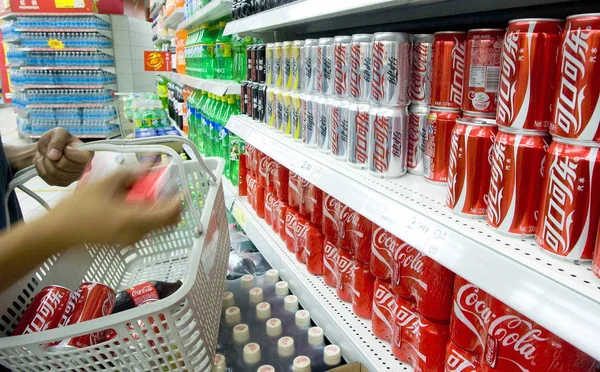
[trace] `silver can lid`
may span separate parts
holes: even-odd
[[[318,44],[321,45],[328,45],[333,44],[334,40],[334,38],[326,37],[322,38],[319,38]]]
[[[372,42],[374,37],[374,35],[372,34],[353,34],[351,38],[352,42]]]
[[[410,42],[410,34],[406,33],[398,32],[379,32],[374,34],[374,40],[379,41],[387,41],[406,42]]]
[[[315,45],[317,45],[319,41],[318,39],[305,39],[304,42],[304,46]]]
[[[434,36],[433,34],[413,34],[412,37],[412,41],[415,42],[433,42]]]
[[[491,118],[459,118],[456,120],[457,124],[469,125],[478,126],[495,126],[496,124],[496,120]]]
[[[335,36],[334,38],[334,42],[337,43],[350,43],[353,37],[345,35],[340,35],[342,36]]]

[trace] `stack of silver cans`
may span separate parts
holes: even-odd
[[[430,90],[428,77],[431,64],[432,35],[413,35],[395,32],[374,33],[266,44],[266,82],[267,82],[265,123],[270,127],[292,137],[306,145],[356,167],[367,169],[372,175],[383,178],[392,178],[401,176],[407,172],[422,174],[422,156]]]

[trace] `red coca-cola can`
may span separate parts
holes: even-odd
[[[45,287],[39,292],[34,297],[12,333],[13,336],[40,332],[58,327],[70,297],[71,291],[64,287],[52,285]]]
[[[573,15],[567,18],[565,29],[562,34],[562,42],[559,55],[559,78],[556,88],[553,118],[550,128],[551,135],[586,141],[600,141],[599,117],[598,108],[600,104],[600,64],[596,63],[598,49],[600,49],[600,13],[592,14]]]
[[[309,188],[311,185],[307,180],[299,176],[298,177],[297,186],[300,197],[298,207],[299,214],[305,217],[310,219],[311,215],[311,211],[310,207],[312,207],[312,203],[306,199],[308,198],[310,192]]]
[[[336,269],[338,258],[338,249],[333,242],[327,239],[324,240],[323,255],[323,279],[326,284],[327,285],[334,288],[337,286],[337,276]]]
[[[392,259],[394,251],[402,244],[402,241],[386,230],[372,223],[373,230],[371,244],[371,253],[370,268],[371,272],[374,276],[387,282],[392,281]]]
[[[463,118],[458,119],[452,131],[448,171],[447,194],[446,205],[457,214],[467,217],[478,218],[484,218],[486,214],[487,199],[489,190],[489,182],[491,173],[492,147],[497,131],[495,120]]]
[[[429,107],[425,104],[413,104],[409,106],[408,144],[407,151],[407,171],[412,174],[419,175],[423,175],[423,154],[425,147],[425,143],[427,136],[427,117],[429,114]]]
[[[287,211],[288,207],[286,203],[282,201],[276,200],[273,206],[274,211],[273,224],[273,228],[276,233],[281,237],[281,239],[285,241],[286,237],[286,228],[285,230]]]
[[[258,168],[259,175],[258,178],[258,184],[265,189],[269,189],[271,186],[271,173],[273,168],[275,164],[271,158],[264,154],[260,157]]]
[[[430,73],[432,65],[433,44],[434,34],[413,34],[411,38],[412,40],[412,63],[411,76],[409,88],[410,98],[412,103],[424,104],[426,105],[429,101],[431,89],[431,84]]]
[[[597,234],[597,230],[600,214],[600,206],[592,198],[600,194],[600,160],[598,152],[600,144],[590,142],[584,143],[562,138],[555,137],[547,153],[544,178],[541,188],[541,204],[536,233],[536,244],[545,251],[566,259],[575,260],[591,260]]]
[[[291,208],[287,208],[286,212],[285,233],[285,237],[286,247],[290,252],[295,253],[295,246],[294,248],[295,240],[295,232],[297,220],[301,217],[298,212]]]
[[[447,343],[449,339],[449,328],[447,324],[438,324],[430,321],[421,315],[417,310],[416,304],[408,301],[399,296],[396,296],[396,304],[397,304],[394,329],[394,336],[392,344],[392,353],[401,361],[406,362],[412,365],[415,371],[444,372],[445,362],[445,352]]]
[[[307,220],[301,217],[299,217],[296,223],[294,243],[296,258],[298,261],[307,265],[307,270],[314,275],[323,275],[323,247],[324,237],[320,230]]]
[[[273,170],[273,174],[272,183],[274,188],[275,194],[277,199],[284,202],[288,202],[288,188],[289,170],[284,166],[276,162]]]
[[[288,202],[289,206],[293,208],[298,209],[302,201],[303,196],[301,193],[300,182],[300,178],[297,174],[293,172],[289,172],[288,185]]]
[[[391,283],[386,282],[380,279],[376,279],[374,285],[374,289],[371,320],[372,320],[372,330],[375,336],[385,341],[391,342],[393,338],[396,306],[395,296],[393,292]]]
[[[61,319],[60,327],[84,322],[111,314],[115,304],[116,296],[115,291],[104,284],[87,282],[89,283],[82,283],[76,291],[72,292]],[[106,335],[106,331],[98,331],[90,334],[74,337],[60,342],[50,347],[48,351],[56,351],[87,347],[104,341]]]
[[[489,226],[504,234],[523,236],[533,236],[535,232],[540,203],[540,192],[539,187],[542,183],[546,155],[551,139],[544,131],[533,131],[515,130],[510,127],[499,127],[499,131],[496,136],[493,147],[491,174],[490,184],[487,199],[487,209],[486,220]]]
[[[534,372],[561,371],[592,371],[595,360],[565,341],[525,317],[513,309],[490,296],[490,311],[494,316],[492,321],[490,321],[485,342],[485,348],[481,362],[482,372],[501,371],[530,371]]]
[[[266,192],[265,195],[265,203],[264,207],[265,211],[265,215],[264,218],[266,223],[274,229],[273,226],[274,204],[276,200],[275,197],[274,193],[270,192]]]
[[[503,38],[505,33],[505,29],[476,29],[469,30],[466,41],[465,64],[465,74],[463,90],[462,106],[462,110],[466,112],[496,113],[497,104],[496,103],[500,77],[500,65],[502,52]]]
[[[323,210],[322,215],[322,222],[321,227],[323,232],[327,239],[331,240],[334,244],[337,243],[337,225],[336,216],[338,208],[338,200],[332,196],[328,194],[324,193],[322,206]]]
[[[423,154],[423,175],[426,180],[445,186],[447,182],[448,167],[449,161],[452,132],[457,119],[461,117],[461,112],[437,107],[431,107],[427,120],[425,147]]]
[[[393,271],[392,290],[397,294],[416,303],[417,309],[421,315],[431,320],[447,323],[450,317],[453,295],[454,273],[449,270],[406,243],[402,243],[395,251]]]
[[[352,294],[352,310],[357,316],[366,319],[371,319],[373,297],[374,291],[375,277],[370,273],[369,264],[364,264],[354,259],[353,271],[351,280]]]
[[[459,347],[451,340],[448,343],[446,350],[445,367],[445,372],[480,372],[480,358],[479,354],[467,351]]]
[[[352,230],[352,226],[357,223],[359,216],[353,209],[342,203],[338,201],[336,212],[337,241],[336,244],[339,248],[349,250],[353,250],[351,239],[354,232]]]
[[[484,349],[487,332],[490,323],[495,317],[489,307],[490,296],[478,287],[472,284],[456,274],[455,278],[452,311],[450,321],[451,339],[459,348],[481,355]]]
[[[370,265],[371,255],[371,248],[373,225],[371,221],[356,212],[356,218],[352,218],[351,221],[348,232],[350,235],[350,250],[355,251],[355,260],[365,264]]]
[[[510,21],[503,43],[500,82],[498,93],[497,125],[519,129],[545,131],[549,128],[552,115],[552,108],[555,92],[555,80],[551,77],[557,75],[557,55],[560,42],[560,34],[565,20],[551,19],[518,19]]]
[[[352,302],[352,277],[354,264],[353,253],[347,250],[339,249],[338,252],[336,266],[336,275],[337,279],[336,288],[336,293],[340,299],[346,302]]]
[[[323,216],[323,192],[316,186],[307,182],[304,191],[303,205],[299,208],[302,214],[302,211],[306,211],[309,219],[315,226],[320,227],[322,222]]]
[[[253,177],[249,177],[247,180],[248,190],[248,197],[251,202],[251,205],[255,211],[258,217],[263,218],[265,217],[265,188],[259,185],[259,183],[257,179]]]
[[[434,34],[432,63],[431,74],[431,95],[429,101],[430,106],[442,107],[454,109],[460,109],[463,95],[463,88],[465,72],[465,46],[466,32],[447,31],[445,32],[438,32]]]

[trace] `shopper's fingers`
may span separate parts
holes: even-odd
[[[182,205],[180,200],[177,198],[164,202],[160,202],[144,211],[144,213],[139,213],[136,217],[135,225],[141,229],[145,230],[145,233],[174,224],[178,221],[182,209]]]
[[[66,129],[59,127],[51,130],[45,133],[40,140],[38,144],[38,148],[42,154],[43,154],[51,160],[56,161],[60,159],[63,154],[65,148],[68,143],[75,139]]]
[[[41,157],[34,161],[34,164],[39,175],[42,179],[50,185],[59,186],[67,186],[72,182],[67,182],[67,180],[62,179],[58,179],[51,175],[48,171],[44,164],[45,157]]]
[[[64,158],[73,164],[84,165],[84,166],[93,158],[93,153],[85,150],[80,150],[69,145],[64,148]]]
[[[104,179],[101,183],[101,187],[108,191],[113,193],[124,192],[131,186],[135,183],[135,182],[146,170],[142,168],[140,169],[123,169],[115,172],[111,175]]]

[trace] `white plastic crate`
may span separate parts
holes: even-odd
[[[118,291],[146,280],[174,281],[181,279],[184,283],[174,294],[162,300],[124,312],[81,323],[33,334],[0,338],[0,363],[15,371],[98,371],[102,370],[123,371],[207,371],[211,369],[217,336],[221,304],[221,294],[224,288],[229,248],[229,238],[221,178],[225,160],[217,158],[204,158],[207,167],[197,160],[182,161],[174,150],[165,146],[140,146],[155,139],[106,141],[85,146],[96,151],[109,147],[111,151],[134,152],[162,151],[172,156],[177,163],[180,178],[172,181],[178,183],[185,207],[179,225],[153,232],[135,245],[126,247],[87,245],[50,257],[36,269],[0,294],[0,334],[8,336],[37,292],[47,285],[60,285],[75,290],[81,282],[92,281],[106,284]],[[58,352],[48,352],[45,346],[50,342],[113,328],[118,334],[117,338],[85,348]],[[193,145],[188,140],[175,137],[159,137],[161,142],[174,140]],[[15,176],[16,183],[24,183],[29,177]]]

